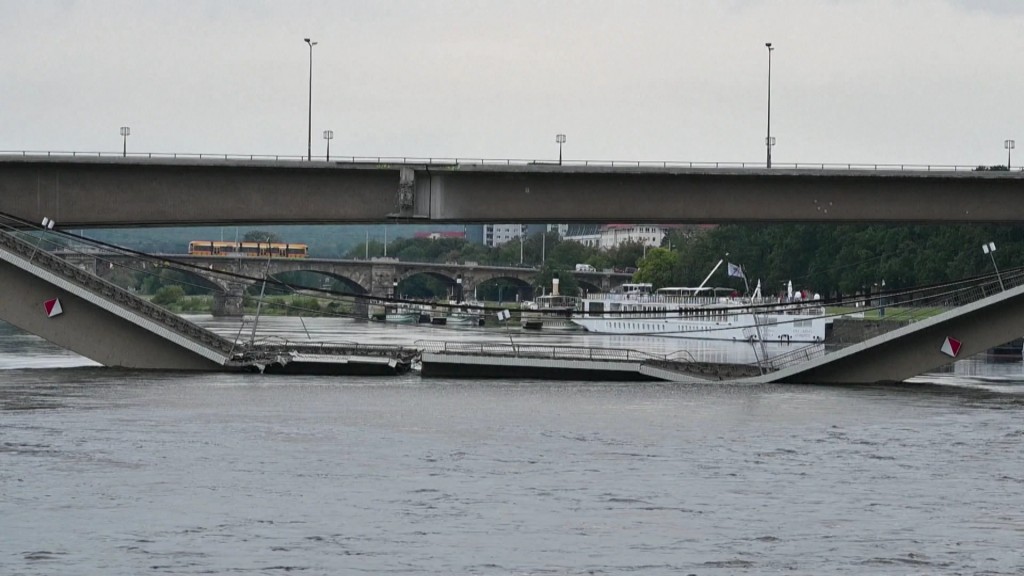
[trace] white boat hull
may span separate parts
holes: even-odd
[[[412,310],[387,311],[384,317],[386,322],[391,323],[412,324],[419,323],[421,315],[419,311]]]
[[[482,325],[482,317],[474,314],[453,314],[445,317],[445,325],[452,327],[467,327],[472,326],[474,327]]]
[[[752,314],[729,315],[728,320],[716,322],[705,322],[690,318],[608,317],[575,317],[571,320],[588,331],[597,333],[660,336],[680,338],[733,341],[796,342],[824,342],[830,318],[824,317],[766,314],[757,316],[756,324]]]

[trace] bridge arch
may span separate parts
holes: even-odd
[[[582,294],[604,292],[611,291],[605,289],[599,284],[584,278],[577,277],[577,284]]]
[[[299,289],[305,288],[333,290],[357,294],[369,294],[370,290],[360,282],[360,279],[354,278],[347,274],[314,269],[301,268],[292,270],[275,270],[268,276]],[[306,273],[313,274],[323,279],[312,284],[295,281],[288,276],[297,273]],[[334,288],[334,284],[341,285]]]
[[[474,275],[464,286],[467,297],[477,293],[477,299],[500,302],[532,300],[534,293],[533,283],[519,276],[497,272]]]
[[[458,287],[463,286],[461,274],[452,273],[452,271],[440,269],[424,269],[416,267],[408,267],[400,271],[396,271],[393,288],[397,289],[397,294],[401,294],[421,298],[458,300],[463,298]]]

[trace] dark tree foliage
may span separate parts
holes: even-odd
[[[252,230],[245,233],[242,240],[246,242],[280,243],[284,241],[277,233],[262,230]]]
[[[675,250],[682,265],[681,284],[697,285],[720,258],[742,265],[752,286],[760,278],[765,293],[773,293],[791,280],[795,287],[816,291],[824,295],[852,294],[885,281],[887,288],[895,289],[939,283],[992,272],[992,260],[983,254],[981,247],[985,242],[995,242],[997,246],[996,258],[999,266],[1006,269],[1019,266],[1024,262],[1024,228],[1013,226],[977,225],[876,225],[779,224],[775,225],[723,225],[694,237]]]

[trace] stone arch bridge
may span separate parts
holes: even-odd
[[[473,263],[439,263],[407,262],[392,258],[372,258],[368,260],[344,260],[309,258],[285,259],[281,258],[223,257],[159,254],[144,257],[106,253],[75,253],[64,256],[76,265],[104,276],[116,266],[134,269],[146,269],[156,266],[175,269],[200,278],[214,288],[214,316],[237,316],[242,314],[242,301],[245,291],[260,278],[291,272],[313,272],[341,282],[350,292],[380,298],[389,298],[401,282],[414,276],[425,274],[451,286],[453,294],[472,294],[475,289],[486,282],[499,279],[509,280],[516,284],[523,299],[531,299],[539,269],[530,267],[480,265]],[[607,270],[590,272],[572,272],[581,288],[588,292],[603,292],[612,290],[631,280],[632,274]]]

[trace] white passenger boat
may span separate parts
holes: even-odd
[[[537,297],[532,303],[525,303],[521,311],[521,324],[524,329],[533,330],[582,330],[581,326],[572,321],[572,316],[580,310],[582,299],[578,297],[555,294]]]
[[[384,318],[386,322],[391,323],[414,324],[419,322],[421,317],[421,310],[407,306],[387,306],[385,310]]]
[[[591,294],[583,298],[582,311],[571,320],[589,331],[599,333],[645,335],[714,340],[778,342],[824,342],[832,321],[816,298],[807,300],[794,296],[779,298],[762,298],[758,288],[751,297],[718,295],[723,289],[705,288],[703,284],[697,288],[663,288],[656,291],[647,283],[623,284],[619,292]]]
[[[550,331],[554,330],[582,330],[581,326],[572,322],[572,316],[581,310],[582,298],[560,294],[559,285],[559,279],[556,275],[552,280],[551,293],[537,298],[532,302],[527,302],[522,306],[520,317],[522,329]]]
[[[483,302],[451,302],[446,312],[443,316],[445,325],[453,327],[466,327],[470,326],[475,327],[482,326],[484,322]]]

